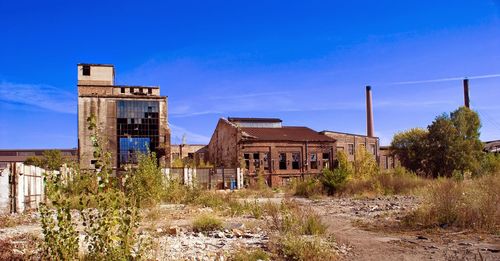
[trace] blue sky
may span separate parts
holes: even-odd
[[[395,132],[414,127],[425,127],[439,114],[454,110],[463,103],[461,77],[470,77],[472,107],[479,112],[483,121],[482,140],[500,139],[500,1],[301,1],[115,1],[17,1],[0,2],[0,138],[0,148],[65,148],[77,146],[76,92],[76,63],[114,63],[117,84],[160,85],[162,95],[169,96],[169,120],[172,130],[172,143],[179,143],[184,133],[189,143],[207,143],[218,119],[226,116],[281,117],[286,125],[304,125],[319,131],[324,129],[365,134],[364,85],[373,86],[375,129],[383,144],[388,144]]]

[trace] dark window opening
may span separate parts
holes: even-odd
[[[300,167],[300,153],[292,153],[292,169],[299,169]]]
[[[94,165],[97,163],[97,160],[91,160],[91,164]]]
[[[354,144],[348,144],[348,154],[350,155],[354,155]]]
[[[130,88],[130,93],[134,93],[134,88]]]
[[[287,153],[280,153],[279,156],[279,169],[281,170],[285,170],[287,169],[286,154]]]
[[[310,155],[310,165],[311,169],[316,169],[318,168],[317,161],[317,154],[315,153],[311,154]]]
[[[259,169],[260,167],[260,157],[259,153],[253,153],[253,157],[254,165],[255,169]]]
[[[139,88],[139,92],[142,93],[143,93],[143,88]]]
[[[122,94],[125,93],[125,87],[124,89],[122,86],[121,91]]]
[[[188,153],[188,158],[190,159],[194,159],[194,153]]]
[[[375,144],[370,144],[369,149],[370,147],[370,154],[371,152],[373,156],[374,155],[377,153],[375,153],[376,149],[375,148]]]
[[[152,94],[152,89],[150,88],[148,88],[148,94]]]
[[[248,153],[244,154],[245,168],[245,169],[249,170],[250,162],[250,154],[246,154]]]
[[[90,76],[90,66],[88,65],[84,65],[82,69],[83,69],[82,75],[83,74],[85,76]]]

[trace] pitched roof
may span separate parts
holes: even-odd
[[[303,142],[307,141],[312,142],[335,142],[335,139],[319,133],[309,128],[305,127],[287,127],[275,128],[257,128],[245,127],[241,128],[243,135],[247,140],[268,141],[294,141]]]

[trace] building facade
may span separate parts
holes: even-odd
[[[377,160],[379,155],[379,137],[371,137],[362,135],[347,133],[326,130],[319,133],[331,137],[337,141],[336,146],[336,151],[344,151],[348,157],[349,161],[354,161],[356,157],[356,152],[361,149],[365,149],[373,155]]]
[[[220,118],[208,146],[208,156],[210,163],[216,167],[229,168],[241,167],[245,169],[245,175],[250,178],[255,177],[260,173],[264,175],[268,186],[275,187],[285,185],[295,178],[320,174],[323,168],[332,168],[335,157],[335,139],[319,133],[307,127],[296,127],[282,126],[282,121],[278,119],[248,118]]]
[[[93,115],[97,123],[99,136],[104,142],[105,150],[111,152],[113,161],[113,168],[120,169],[127,165],[136,163],[138,153],[155,152],[162,166],[170,166],[170,130],[168,125],[167,102],[167,97],[160,95],[159,86],[135,86],[115,85],[115,73],[113,65],[99,64],[78,64],[78,145],[80,168],[85,169],[93,169],[96,161],[93,154],[94,148],[91,139],[92,132],[88,127],[88,118]]]
[[[207,160],[208,154],[208,146],[205,144],[171,144],[171,162],[176,162],[180,159],[182,162],[191,161],[197,165],[202,162],[206,163],[208,159]]]

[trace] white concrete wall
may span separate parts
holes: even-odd
[[[10,172],[8,168],[4,169],[4,170],[0,171],[0,214],[6,214],[10,213],[9,192],[9,176]]]

